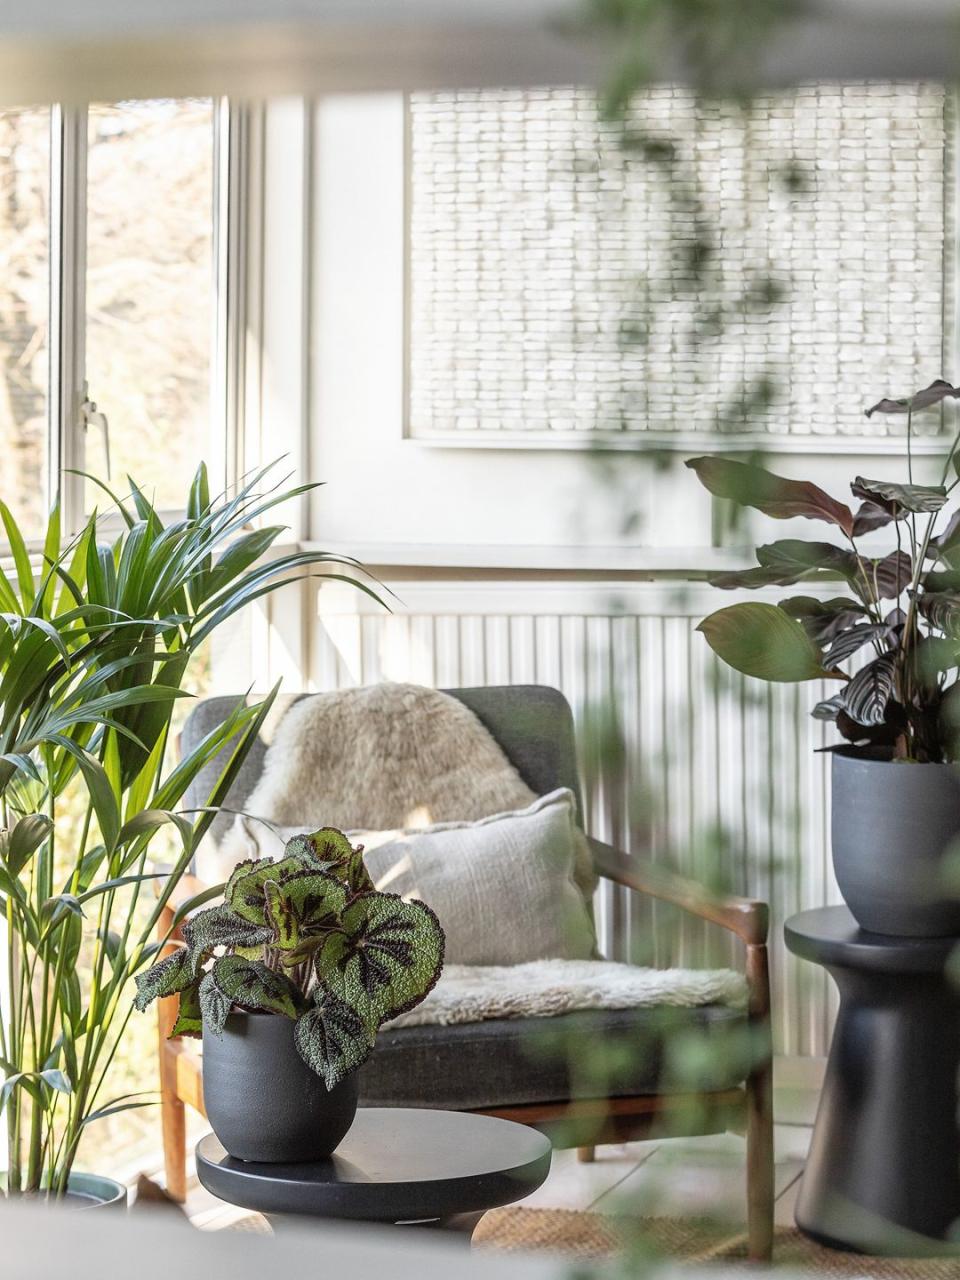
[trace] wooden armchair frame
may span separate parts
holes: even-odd
[[[770,993],[767,950],[769,912],[762,901],[715,894],[649,860],[627,854],[590,837],[596,870],[602,878],[674,905],[735,935],[745,946],[745,971],[749,994],[748,1015],[755,1047],[755,1063],[743,1086],[694,1096],[673,1094],[581,1100],[488,1109],[484,1112],[536,1127],[569,1145],[577,1145],[580,1134],[579,1158],[592,1160],[596,1143],[628,1141],[670,1131],[672,1119],[680,1119],[695,1106],[704,1119],[699,1132],[745,1131],[747,1154],[746,1184],[749,1257],[760,1262],[770,1258],[773,1234],[774,1175]],[[159,1001],[159,1045],[162,1124],[167,1191],[182,1202],[186,1196],[186,1104],[204,1114],[200,1057],[183,1039],[168,1039],[176,1016],[176,998]],[[206,887],[195,878],[186,876],[158,922],[161,939],[169,933],[178,905]],[[171,949],[177,945],[176,931],[167,945]]]

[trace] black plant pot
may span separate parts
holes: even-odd
[[[203,1030],[203,1089],[206,1114],[219,1141],[230,1155],[245,1162],[296,1163],[322,1160],[331,1155],[351,1127],[357,1110],[358,1089],[355,1071],[331,1092],[299,1056],[294,1041],[294,1022],[283,1015],[234,1013],[229,1016],[222,1036]]]
[[[906,937],[934,937],[960,935],[960,901],[946,890],[943,872],[945,855],[960,835],[960,770],[951,765],[874,760],[839,752],[834,754],[832,777],[832,852],[837,882],[848,907],[862,928],[876,933]]]

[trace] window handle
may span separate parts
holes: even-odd
[[[88,385],[84,383],[84,399],[79,408],[84,429],[88,430],[92,427],[100,429],[106,465],[107,479],[112,479],[111,470],[109,431],[109,425],[107,417],[103,412],[98,410],[96,402],[90,398]]]

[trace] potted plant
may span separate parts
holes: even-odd
[[[795,588],[776,603],[744,602],[717,611],[698,627],[719,657],[743,674],[771,681],[836,680],[838,691],[815,705],[812,715],[835,724],[843,740],[832,750],[832,845],[837,882],[849,907],[863,929],[905,937],[960,934],[960,905],[945,883],[945,859],[960,831],[960,740],[960,509],[945,515],[950,495],[960,481],[960,459],[955,438],[937,484],[913,484],[912,415],[960,396],[960,390],[939,379],[910,398],[882,400],[866,412],[907,415],[907,483],[855,478],[851,486],[855,508],[835,499],[814,484],[786,479],[755,465],[717,456],[692,458],[687,463],[711,493],[778,519],[805,517],[833,526],[836,541],[780,540],[757,548],[757,567],[709,577],[720,588]],[[863,550],[862,537],[884,527],[895,535],[895,547],[877,555]]]
[[[229,495],[211,499],[203,466],[192,483],[184,518],[166,524],[134,483],[128,501],[112,496],[121,530],[105,542],[95,513],[76,538],[62,540],[58,510],[50,517],[41,559],[32,556],[9,510],[0,502],[0,514],[15,571],[0,571],[0,907],[6,924],[6,962],[0,1011],[0,1103],[7,1125],[6,1195],[70,1196],[84,1203],[124,1203],[124,1187],[74,1170],[79,1144],[91,1124],[118,1111],[147,1104],[141,1097],[104,1098],[105,1083],[130,1013],[125,994],[135,975],[157,955],[156,924],[231,784],[273,699],[240,708],[189,755],[171,767],[165,749],[189,660],[207,637],[243,605],[329,557],[317,552],[289,552],[263,562],[281,527],[251,528],[272,506],[300,492],[260,491],[266,468]],[[202,767],[222,751],[227,761],[202,810],[186,813],[177,808]],[[174,862],[166,871],[153,858],[158,843],[162,862]]]
[[[375,890],[364,865],[361,846],[354,848],[342,831],[327,828],[289,840],[281,860],[264,859],[239,863],[225,886],[223,903],[194,914],[182,929],[185,945],[137,977],[136,1007],[143,1010],[156,998],[178,994],[179,1012],[172,1034],[203,1035],[204,1106],[214,1131],[229,1154],[241,1160],[285,1163],[321,1160],[333,1152],[352,1124],[357,1106],[357,1070],[369,1056],[381,1024],[418,1004],[435,985],[443,964],[444,934],[435,915],[425,904]]]

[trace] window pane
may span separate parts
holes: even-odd
[[[0,111],[0,460],[0,494],[28,537],[42,530],[46,506],[48,363],[50,136],[48,108]]]
[[[129,472],[162,508],[182,507],[190,479],[200,460],[210,456],[210,395],[215,283],[213,259],[214,195],[214,114],[211,100],[155,100],[91,106],[89,114],[86,311],[86,370],[90,396],[109,419],[110,473],[119,485]],[[108,476],[101,432],[91,427],[86,439],[86,469],[104,479]],[[90,485],[88,506],[103,502]]]

